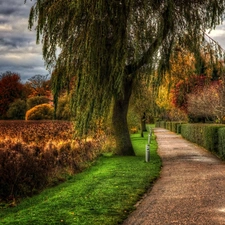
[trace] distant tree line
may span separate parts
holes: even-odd
[[[7,72],[0,74],[0,119],[5,120],[5,119],[18,120],[24,120],[27,112],[28,114],[27,118],[34,119],[53,119],[53,104],[51,88],[51,81],[48,75],[36,75],[29,78],[27,82],[23,83],[21,82],[21,78],[19,74],[15,72],[7,71]],[[59,102],[59,111],[64,115],[57,115],[61,119],[69,119],[70,116],[64,117],[66,113],[62,111],[65,111],[60,107],[66,107],[65,98],[61,98]],[[32,109],[32,116],[34,111],[33,107],[40,106],[37,108],[37,112],[34,117],[31,117],[28,111]],[[46,111],[42,111],[46,108],[46,104],[48,104],[51,109],[51,116],[45,116],[50,112]],[[44,107],[40,107],[41,104]]]

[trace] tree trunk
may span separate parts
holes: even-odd
[[[141,137],[144,137],[144,131],[147,131],[146,126],[146,115],[144,111],[142,118],[141,119]]]
[[[122,155],[135,155],[132,144],[130,139],[130,135],[128,127],[127,119],[127,115],[129,104],[129,102],[132,90],[132,81],[126,81],[124,87],[124,91],[123,95],[118,96],[114,98],[114,103],[112,120],[112,124],[114,132],[116,143],[117,150],[117,154]]]

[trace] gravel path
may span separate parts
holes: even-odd
[[[124,221],[123,225],[168,225],[172,224],[181,225],[191,225],[195,224],[208,225],[218,225],[225,224],[225,163],[218,159],[213,155],[204,149],[184,139],[180,136],[162,128],[155,128],[154,131],[157,137],[158,147],[158,152],[162,159],[163,165],[160,177],[155,184],[152,189],[140,203],[135,211]]]

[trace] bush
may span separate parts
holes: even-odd
[[[160,121],[159,126],[162,128],[166,128],[166,121]]]
[[[7,112],[7,117],[10,119],[18,120],[22,120],[25,119],[26,107],[26,102],[23,100],[19,99],[10,104],[9,108]]]
[[[127,117],[129,129],[131,133],[136,133],[140,128],[141,119],[139,115],[135,112],[135,110],[131,108],[132,109],[129,109],[128,113],[128,117]]]
[[[203,146],[203,140],[202,129],[202,125],[200,124],[183,124],[185,125],[181,125],[181,135],[186,139],[190,141],[199,145]]]
[[[67,95],[65,95],[63,96],[58,99],[58,103],[56,113],[56,118],[59,120],[70,120],[71,118],[71,112],[70,107],[69,96]]]
[[[225,159],[225,128],[220,128],[218,131],[218,152],[220,157],[224,159]]]
[[[222,127],[215,125],[211,125],[213,126],[207,125],[209,126],[205,126],[203,132],[204,132],[203,135],[204,135],[203,142],[204,140],[203,145],[203,147],[207,149],[212,152],[216,152],[214,153],[219,154],[218,147],[218,132],[219,128],[221,128]]]
[[[159,127],[164,128],[176,133],[180,134],[181,132],[181,124],[186,122],[173,122],[157,121],[156,123],[156,127]]]
[[[69,177],[73,174],[79,172],[88,166],[92,160],[108,149],[106,136],[102,135],[98,138],[90,138],[87,140],[82,140],[78,139],[74,140],[73,136],[74,132],[72,123],[67,121],[0,121],[0,205],[2,200],[12,200],[13,197],[17,198],[25,196],[29,196],[49,186],[55,185]]]
[[[46,103],[49,103],[49,99],[47,97],[43,96],[35,96],[37,97],[32,97],[27,100],[27,108],[28,110],[38,105]]]
[[[176,132],[177,134],[181,134],[181,123],[179,123],[178,125],[177,123]]]
[[[37,144],[28,145],[19,141],[15,142],[12,140],[8,140],[5,142],[0,142],[0,199],[10,200],[13,197],[17,198],[19,197],[30,196],[48,186],[54,185],[60,181],[64,181],[67,176],[81,171],[87,163],[91,161],[99,154],[99,150],[95,144],[90,142],[81,143],[75,143],[70,141],[58,143],[49,143],[43,149]]]
[[[38,105],[32,108],[26,112],[26,120],[49,120],[53,119],[54,109],[50,104],[40,104],[42,105]]]
[[[5,199],[17,196],[21,196],[30,195],[35,192],[35,190],[42,188],[46,185],[47,180],[47,176],[49,169],[50,163],[48,158],[48,162],[41,160],[40,155],[37,154],[40,149],[32,149],[20,143],[15,143],[10,140],[4,143],[1,143],[0,156],[0,198]]]
[[[181,127],[181,134],[184,138],[201,146],[212,152],[214,152],[218,155],[220,156],[223,148],[223,139],[221,135],[220,129],[222,129],[222,125],[199,124],[182,124]]]

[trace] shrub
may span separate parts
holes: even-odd
[[[177,134],[181,134],[181,123],[177,124],[176,132]]]
[[[204,132],[203,135],[204,135],[203,142],[204,140],[203,145],[203,147],[207,149],[212,152],[215,152],[216,154],[220,153],[218,151],[218,131],[220,127],[221,126],[214,125],[210,126],[210,125],[206,126],[205,125],[203,132]]]
[[[140,129],[141,118],[140,117],[135,111],[135,110],[131,108],[132,109],[129,109],[128,113],[128,117],[127,117],[129,128],[131,132],[132,133],[136,133],[132,131],[138,131],[138,129]]]
[[[180,132],[182,122],[171,122],[171,126],[170,127],[172,132],[174,132],[180,134],[181,130]]]
[[[223,125],[200,124],[182,124],[181,127],[181,133],[184,138],[201,146],[205,148],[210,151],[214,152],[218,155],[220,155],[223,150],[222,151],[223,145],[223,139],[221,136],[221,132],[219,132]],[[221,140],[219,140],[219,135],[220,133]]]
[[[17,120],[18,118],[18,120],[25,119],[26,107],[26,102],[23,100],[19,99],[10,104],[9,108],[7,112],[7,116],[9,119],[13,119]]]
[[[40,104],[42,105],[38,105],[32,108],[26,112],[26,120],[49,120],[53,119],[53,115],[54,111],[53,107],[49,104]]]
[[[58,103],[56,113],[56,118],[59,120],[70,120],[71,118],[71,112],[70,107],[69,96],[67,95],[65,95],[63,96],[58,99]]]
[[[186,139],[190,141],[198,144],[199,145],[203,146],[203,140],[202,129],[202,125],[200,124],[183,124],[185,125],[181,125],[181,135]]]
[[[32,97],[27,100],[27,108],[28,110],[38,105],[46,103],[49,103],[49,99],[47,97],[43,96],[35,96],[37,97]]]
[[[221,158],[225,159],[225,126],[224,128],[220,128],[218,131],[218,153]]]
[[[75,143],[71,141],[59,143],[49,142],[43,149],[37,144],[28,145],[19,141],[15,142],[12,140],[8,140],[5,142],[1,142],[0,153],[0,199],[9,199],[13,197],[17,198],[19,197],[30,196],[48,186],[54,185],[57,182],[65,180],[67,176],[81,171],[87,163],[93,160],[99,153],[97,146],[95,146],[94,142],[85,142]]]
[[[9,140],[6,142],[1,144],[0,155],[0,168],[1,166],[0,173],[0,197],[4,199],[10,198],[10,197],[30,195],[38,189],[42,188],[46,185],[50,163],[43,160],[37,153],[39,149],[33,149],[19,142],[13,142]]]
[[[162,128],[166,128],[166,121],[160,121],[159,126]]]
[[[99,139],[95,138],[88,141],[82,140],[73,140],[73,127],[71,122],[65,121],[2,121],[0,124],[0,200],[10,200],[13,198],[19,198],[25,196],[30,196],[49,186],[51,186],[63,181],[72,174],[79,172],[88,166],[91,161],[93,160],[103,152],[102,147],[105,143],[105,136],[102,135]]]

